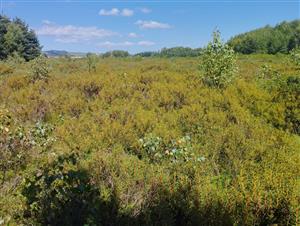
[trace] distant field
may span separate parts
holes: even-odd
[[[273,225],[300,225],[299,211],[300,133],[300,70],[284,55],[240,55],[237,62],[239,67],[237,79],[225,89],[218,89],[207,86],[201,82],[200,58],[112,58],[98,59],[95,68],[89,73],[86,59],[48,59],[50,72],[48,79],[31,82],[27,76],[30,71],[29,63],[0,63],[0,148],[11,150],[10,155],[0,158],[0,218],[14,225],[47,225],[50,221],[57,225]]]

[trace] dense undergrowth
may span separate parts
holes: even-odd
[[[12,225],[269,225],[295,225],[300,223],[299,215],[300,125],[300,80],[298,68],[284,56],[255,55],[238,57],[239,72],[234,82],[223,89],[209,87],[202,83],[199,67],[201,59],[145,59],[139,58],[101,59],[88,74],[88,66],[84,59],[49,59],[49,75],[46,80],[40,79],[34,81],[28,77],[30,67],[27,62],[15,67],[2,63],[0,67],[0,146],[1,150],[0,169],[0,221]]]

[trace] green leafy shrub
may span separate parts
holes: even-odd
[[[173,163],[193,161],[197,161],[200,162],[205,160],[205,158],[200,156],[198,158],[196,155],[192,145],[190,136],[185,136],[176,140],[172,140],[167,143],[163,142],[162,138],[150,134],[139,140],[142,150],[142,155],[145,154],[149,158],[151,162],[161,162],[167,160]]]
[[[272,94],[271,98],[268,102],[269,107],[263,110],[264,111],[256,109],[255,111],[263,115],[264,118],[274,126],[279,129],[284,129],[296,134],[300,134],[300,111],[299,113],[300,106],[299,102],[300,90],[300,80],[299,76],[286,76],[281,74],[277,71],[266,65],[263,65],[258,81],[259,86]]]
[[[50,164],[45,164],[38,170],[36,174],[28,176],[23,183],[22,194],[26,199],[26,206],[24,210],[24,217],[27,223],[35,225],[91,225],[107,225],[108,220],[112,222],[114,221],[113,217],[115,207],[112,203],[101,200],[99,190],[90,179],[88,172],[78,166],[78,155],[72,153],[72,154],[60,156]]]
[[[52,125],[40,122],[37,122],[34,127],[30,130],[30,134],[34,141],[34,144],[36,144],[44,148],[50,148],[55,141],[55,139],[56,138],[52,137],[52,133],[54,129],[54,128]]]
[[[274,98],[276,102],[280,102],[284,107],[285,111],[284,112],[284,125],[280,126],[282,128],[296,134],[300,135],[300,103],[299,99],[300,95],[300,77],[298,76],[289,76],[285,78],[284,78],[282,83],[278,84],[277,91],[278,92],[275,98]]]
[[[16,125],[16,123],[11,116],[8,111],[4,109],[0,109],[0,169],[0,174],[2,183],[6,180],[6,174],[10,171],[17,172],[15,171],[19,169],[26,164],[29,157],[29,151],[33,144],[28,131],[26,131],[24,127]]]
[[[237,68],[236,63],[236,59],[235,54],[232,48],[227,45],[222,43],[219,30],[213,33],[213,41],[209,43],[207,47],[203,49],[201,60],[202,60],[201,67],[204,73],[203,82],[209,86],[217,87],[218,88],[222,88],[226,86],[231,83],[235,76]]]
[[[96,54],[88,53],[86,56],[88,68],[89,73],[93,72],[91,71],[96,72],[96,66],[98,58],[98,56]]]
[[[5,63],[0,62],[0,75],[5,75],[13,73],[14,70],[13,69],[11,66]]]
[[[279,79],[281,75],[277,70],[275,70],[270,66],[266,64],[265,64],[261,66],[261,68],[260,72],[258,76],[261,79],[266,80]]]
[[[15,68],[19,67],[20,65],[25,63],[25,59],[16,52],[14,52],[10,55],[9,55],[5,62],[12,67]]]
[[[28,126],[24,126],[19,122],[12,117],[11,113],[5,109],[0,109],[0,169],[2,182],[4,182],[6,178],[6,174],[11,171],[12,172],[16,172],[20,169],[26,165],[31,157],[31,149],[38,146],[41,150],[45,150],[51,147],[55,140],[52,135],[53,127],[49,124],[38,122],[34,127]]]
[[[33,82],[40,80],[42,80],[47,81],[49,77],[49,71],[50,73],[49,65],[46,58],[44,56],[40,56],[31,61],[31,70],[29,76],[30,80]]]
[[[143,151],[147,154],[151,161],[155,161],[156,159],[160,159],[163,157],[163,153],[162,146],[163,145],[162,138],[153,136],[154,135],[150,135],[147,137],[141,138],[139,141]]]
[[[293,49],[290,53],[290,57],[292,62],[298,67],[300,67],[300,48],[297,48]]]

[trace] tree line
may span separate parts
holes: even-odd
[[[285,21],[273,27],[268,25],[263,28],[258,29],[238,35],[230,39],[228,43],[236,52],[244,54],[259,53],[275,54],[278,53],[289,53],[293,49],[300,45],[300,20],[293,20],[295,21],[287,22]]]
[[[127,57],[131,56],[136,57],[193,57],[200,56],[202,48],[198,48],[194,49],[189,47],[182,47],[178,46],[180,47],[164,48],[159,51],[147,51],[134,54],[130,54],[128,51],[118,50],[109,51],[105,53],[101,54],[101,56],[105,58],[110,57]]]

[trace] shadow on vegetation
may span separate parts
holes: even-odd
[[[26,224],[32,225],[77,226],[99,225],[104,226],[127,225],[172,225],[176,226],[185,225],[222,225],[227,226],[235,224],[237,219],[244,219],[243,210],[243,205],[235,207],[236,212],[233,212],[220,201],[217,201],[212,197],[201,204],[198,196],[193,193],[191,186],[180,186],[175,190],[160,183],[153,183],[149,191],[139,212],[134,215],[131,213],[122,213],[120,202],[113,188],[108,192],[101,192],[102,188],[93,183],[91,177],[87,171],[78,166],[78,156],[74,154],[68,155],[61,156],[51,164],[46,165],[32,177],[26,179],[24,186],[22,190],[22,194],[26,199],[26,205],[23,215]],[[262,208],[252,208],[257,213],[251,216],[257,216],[251,221],[258,225],[270,225],[278,222],[288,226],[291,221],[288,217],[292,215],[288,203],[282,203],[274,209]],[[245,222],[241,222],[241,226]]]

